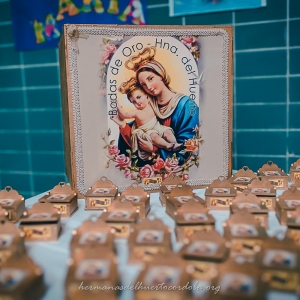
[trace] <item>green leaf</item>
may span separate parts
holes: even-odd
[[[186,150],[182,150],[178,153],[184,155],[186,152]]]
[[[115,140],[111,140],[113,141],[110,141],[110,145],[113,145],[115,142]]]
[[[133,167],[136,167],[138,160],[137,158],[133,163]]]
[[[132,171],[139,172],[139,168],[137,167],[133,167],[132,169],[134,170]]]
[[[111,129],[109,127],[107,135],[110,136],[111,134]]]
[[[107,149],[110,147],[107,145],[102,148]]]
[[[132,155],[131,158],[133,159],[138,157],[136,155]]]
[[[195,161],[195,164],[198,168],[199,166],[199,162],[197,161]]]
[[[125,151],[130,155],[131,155],[131,151],[132,150],[128,149]]]

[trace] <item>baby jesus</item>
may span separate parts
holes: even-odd
[[[123,94],[127,94],[128,100],[135,106],[135,110],[127,112],[122,106],[118,105],[118,112],[121,118],[126,119],[136,119],[131,129],[131,144],[132,152],[138,151],[139,157],[145,161],[151,154],[138,149],[138,137],[149,141],[159,148],[165,149],[169,151],[176,151],[180,149],[182,145],[178,143],[171,128],[160,124],[151,105],[150,96],[143,91],[134,77],[132,77],[129,81],[125,82],[119,87],[119,91]]]

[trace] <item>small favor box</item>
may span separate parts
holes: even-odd
[[[275,211],[276,209],[276,215],[281,225],[286,225],[287,221],[288,213],[293,211],[298,207],[300,206],[300,190],[296,189],[296,187],[292,186],[280,196],[276,199],[276,206]]]
[[[266,177],[259,176],[251,182],[248,186],[249,191],[253,194],[257,196],[261,201],[265,203],[266,207],[270,210],[275,210],[276,202],[276,191],[274,187],[275,186],[271,184],[271,182],[266,179]]]
[[[133,184],[125,189],[121,194],[119,198],[121,202],[129,202],[138,209],[139,209],[139,213],[141,218],[145,218],[146,217],[150,210],[150,195],[141,187],[134,183]]]
[[[258,171],[258,176],[260,176],[264,177],[277,189],[287,189],[288,187],[288,181],[289,179],[287,174],[274,163],[271,161],[269,161],[261,167]]]
[[[73,237],[70,244],[71,252],[71,257],[75,253],[76,249],[86,248],[87,250],[91,245],[106,246],[108,250],[114,251],[114,236],[112,228],[106,224],[103,220],[96,218],[98,217],[92,218],[83,222],[82,225],[75,230],[72,231]]]
[[[95,243],[89,247],[78,249],[72,259],[68,261],[69,267],[65,281],[66,297],[67,300],[97,299],[106,300],[110,299],[117,300],[117,291],[105,289],[105,288],[119,286],[120,281],[117,269],[117,262],[114,254],[109,251],[99,251],[99,248]]]
[[[117,196],[118,192],[118,188],[109,180],[104,176],[103,176],[90,187],[87,191],[85,195],[85,210],[102,210],[110,206]]]
[[[46,289],[43,278],[43,273],[41,269],[31,260],[29,256],[25,255],[20,255],[14,254],[1,266],[0,271],[0,298],[4,300],[19,300],[24,299],[37,300],[41,299]]]
[[[152,260],[159,253],[168,253],[172,252],[171,235],[171,229],[165,225],[163,223],[160,219],[148,220],[150,219],[144,219],[139,223],[132,226],[130,236],[128,240],[129,250],[129,262],[131,263],[145,261],[143,262],[148,262]]]
[[[265,202],[261,202],[261,201],[257,196],[253,194],[248,190],[244,190],[244,191],[231,201],[230,210],[232,214],[234,214],[238,213],[242,210],[244,209],[253,215],[256,220],[260,223],[260,225],[266,229],[268,229],[268,211],[269,211],[265,204]]]
[[[194,201],[201,204],[204,208],[206,205],[206,201],[204,200],[200,197],[194,194],[192,188],[187,185],[183,185],[185,186],[178,185],[178,186],[174,188],[171,192],[171,193],[166,196],[166,212],[171,218],[175,219],[175,216],[178,209],[184,204],[189,202],[190,201]]]
[[[240,300],[244,299],[259,300],[266,300],[265,291],[261,281],[261,272],[257,264],[251,263],[250,262],[238,263],[232,258],[223,263],[219,265],[218,276],[212,281],[212,286],[219,286],[220,288],[219,292],[214,295],[211,299],[216,300]]]
[[[293,211],[287,213],[287,227],[286,236],[294,240],[294,241],[298,246],[299,248],[300,244],[300,206]]]
[[[25,210],[25,204],[24,197],[11,187],[10,186],[6,186],[3,190],[0,191],[0,206],[7,211],[7,219],[13,222],[17,222],[20,218]]]
[[[54,207],[51,203],[44,203],[38,202],[31,207],[28,211],[23,213],[23,217],[20,221],[20,228],[25,234],[25,239],[29,241],[34,241],[57,240],[59,236],[61,229],[61,224],[60,211]]]
[[[41,198],[39,200],[40,203],[51,203],[54,207],[60,211],[61,218],[62,217],[70,217],[78,208],[78,197],[76,192],[72,190],[72,188],[64,182],[60,182],[59,184],[54,187],[51,191]]]
[[[272,237],[263,241],[261,253],[258,256],[258,262],[260,265],[263,272],[262,280],[267,290],[283,291],[288,292],[299,293],[299,282],[300,275],[299,271],[300,267],[299,253],[299,249],[292,239],[286,237],[282,240],[278,240],[276,237]]]
[[[292,163],[290,167],[290,182],[294,182],[298,180],[299,178],[300,180],[300,157],[296,162]]]
[[[12,255],[16,253],[19,254],[24,254],[26,250],[25,248],[24,241],[24,233],[18,229],[16,227],[14,224],[6,219],[1,214],[0,221],[0,266]],[[0,208],[0,213],[4,210]]]
[[[297,179],[293,185],[291,186],[294,187],[299,190],[300,190],[300,179]]]
[[[135,289],[135,300],[146,300],[161,299],[184,300],[188,299],[188,289],[175,289],[172,287],[180,287],[187,286],[190,281],[190,275],[188,272],[188,263],[175,253],[169,253],[165,254],[159,254],[155,256],[151,262],[147,263],[145,267],[138,276],[135,286],[142,283],[144,289]],[[168,288],[162,289],[156,289],[160,285]]]
[[[247,188],[247,187],[257,176],[248,166],[244,166],[234,174],[233,174],[231,178],[228,179],[231,184],[236,188],[237,192],[237,193],[241,193],[243,190]]]
[[[116,238],[129,238],[131,225],[135,224],[139,222],[139,209],[133,206],[129,201],[123,202],[118,201],[114,201],[113,204],[106,209],[104,211],[100,218],[107,223],[110,227],[114,229],[114,234]]]
[[[202,231],[210,231],[214,229],[215,224],[215,220],[213,217],[203,205],[194,201],[190,201],[181,206],[175,213],[175,219],[176,225],[175,232],[178,242],[184,242],[186,238],[190,238],[195,232]]]
[[[240,256],[252,258],[260,251],[263,238],[264,240],[267,236],[265,229],[255,220],[254,216],[245,210],[242,210],[241,212],[231,215],[229,219],[223,224],[224,228],[224,238],[231,242],[231,250],[230,254],[232,257],[236,256]]]
[[[159,194],[159,198],[162,205],[163,206],[167,205],[166,204],[166,200],[168,194],[169,195],[173,189],[179,185],[184,186],[187,184],[179,177],[174,175],[175,176],[170,176],[165,179],[161,184]]]
[[[227,180],[222,176],[220,176],[220,177],[212,182],[207,188],[205,192],[205,197],[207,205],[207,209],[208,208],[216,210],[228,210],[230,206],[230,201],[234,198],[236,197],[237,193],[236,189],[234,187],[230,182],[231,181]]]

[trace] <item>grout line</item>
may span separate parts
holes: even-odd
[[[234,79],[240,80],[247,79],[262,79],[269,78],[267,79],[276,78],[286,78],[286,75],[264,75],[260,76],[245,76],[235,77]]]
[[[30,133],[36,134],[43,133],[57,133],[61,134],[62,132],[62,130],[48,129],[9,129],[11,130],[6,129],[2,129],[1,128],[0,133],[21,134],[19,133],[24,134],[24,133],[28,135]],[[29,116],[26,115],[29,115],[25,113],[25,122],[27,127],[27,117],[29,120]],[[29,122],[28,123],[29,125]]]
[[[35,86],[29,87],[31,86],[16,87],[0,88],[0,92],[3,91],[20,91],[33,90],[37,90],[54,89],[58,89],[61,87],[58,85],[52,85],[50,86]]]
[[[62,151],[41,151],[37,150],[35,151],[17,150],[0,150],[0,154],[29,154],[29,153],[33,154],[37,154],[54,155],[64,155],[64,152]]]
[[[1,23],[0,21],[0,26],[2,26],[11,25],[12,23],[12,21],[2,21]]]
[[[280,129],[276,128],[257,128],[259,129],[251,128],[241,128],[233,130],[236,132],[285,132],[289,129],[283,128]],[[295,129],[292,130],[294,131],[299,131],[300,133],[300,129],[295,128]]]
[[[235,13],[233,10],[232,15],[232,17],[233,35],[234,33],[233,40],[233,78],[233,118],[232,122],[233,122],[232,126],[233,130],[233,141],[232,146],[235,150],[233,152],[233,149],[232,150],[232,154],[234,154],[234,152],[235,151],[237,151],[237,139],[236,128],[235,128],[237,120],[236,113],[236,81],[234,75],[235,77],[236,71],[236,53],[235,48],[236,50],[235,37],[236,30],[235,23]],[[237,156],[234,156],[234,169],[238,169],[238,163]]]
[[[268,48],[255,48],[240,50],[236,50],[235,53],[241,53],[256,52],[271,51],[286,50],[286,47],[272,47]],[[296,46],[293,48],[300,49],[300,46]]]
[[[0,170],[0,174],[11,174],[26,175],[30,175],[30,178],[33,178],[32,174],[33,175],[39,175],[56,176],[65,175],[65,173],[61,172],[49,172],[27,171],[9,170]],[[30,192],[33,193],[33,191]]]
[[[239,155],[233,155],[237,157],[237,156],[240,157],[261,157],[270,158],[270,154],[237,154]],[[286,158],[286,155],[271,155],[272,157],[277,158]],[[291,156],[294,157],[298,157],[297,155],[293,155],[295,156]]]
[[[48,108],[44,107],[46,108],[24,108],[16,109],[12,108],[4,109],[0,109],[0,113],[10,113],[27,112],[60,112],[61,110],[61,108]]]
[[[256,106],[267,105],[286,105],[286,102],[252,102],[254,103],[248,102],[244,102],[246,103],[237,103],[234,105],[239,106],[253,106],[258,105]]]
[[[290,98],[289,79],[290,70],[289,65],[290,61],[289,50],[289,43],[290,43],[289,39],[290,29],[289,12],[290,0],[287,0],[287,6],[286,35],[286,45],[287,65],[286,84],[287,85],[286,94],[286,129],[287,127],[286,136],[286,170],[290,169],[289,168],[289,158],[288,160],[289,154],[289,146],[288,142],[289,136],[289,110]]]
[[[170,5],[167,3],[163,4],[157,4],[149,5],[148,4],[147,9],[151,9],[160,8],[168,7]]]
[[[186,24],[186,17],[184,15],[182,18],[182,25],[185,26]]]
[[[0,67],[0,70],[12,69],[29,68],[35,68],[52,67],[56,67],[60,64],[57,62],[56,63],[52,63],[38,64],[26,64],[3,66]]]
[[[0,44],[0,48],[10,48],[14,47],[14,44],[12,43],[2,43],[4,44]]]
[[[235,26],[243,26],[252,25],[267,24],[275,23],[284,22],[287,20],[283,19],[278,19],[276,20],[260,21],[249,22],[237,23],[236,22]]]

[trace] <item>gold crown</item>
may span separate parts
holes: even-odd
[[[132,56],[125,64],[125,67],[130,70],[136,71],[141,67],[146,64],[150,61],[153,60],[156,53],[156,48],[153,46],[146,48],[136,56]]]
[[[136,77],[131,77],[128,81],[124,82],[123,82],[119,88],[119,92],[123,94],[128,94],[134,91],[135,90],[140,88],[138,83],[135,78]]]

